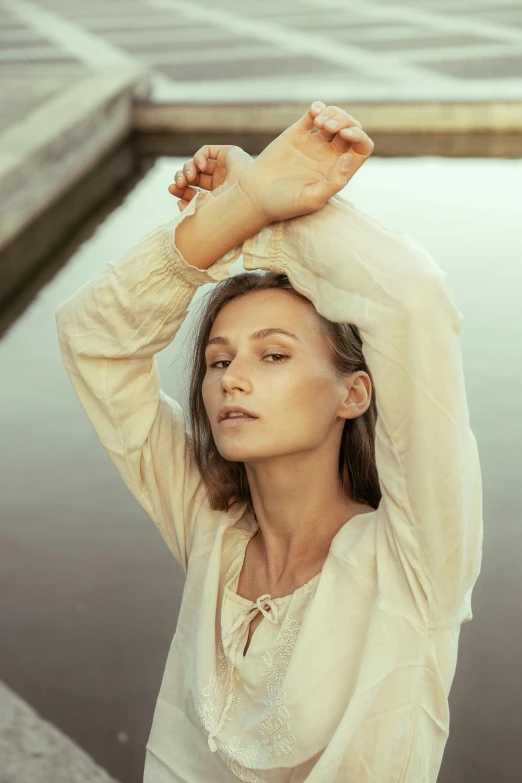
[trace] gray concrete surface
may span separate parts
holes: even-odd
[[[154,70],[153,102],[201,106],[307,102],[319,98],[328,102],[349,102],[356,105],[384,105],[454,103],[513,104],[499,113],[510,124],[522,125],[522,0],[368,0],[363,4],[347,0],[288,0],[283,4],[275,0],[222,0],[218,6],[210,0],[92,0],[88,5],[60,0],[0,0],[0,93],[5,108],[2,123],[14,122],[52,91],[59,91],[86,71],[97,71],[139,62]],[[478,112],[457,117],[457,127],[474,120]],[[419,112],[417,122],[429,123],[430,113]],[[407,105],[397,116],[407,117]],[[23,81],[30,89],[16,90]]]
[[[32,226],[33,240],[35,222],[44,220],[44,215],[51,206],[56,204],[128,136],[132,123],[132,109],[135,96],[144,96],[148,89],[148,74],[141,63],[94,72],[43,102],[0,135],[0,234],[1,272],[0,305],[10,301],[20,287],[40,266],[45,249],[39,241],[27,242],[27,228]],[[62,220],[54,229],[57,240],[66,234],[70,224],[71,202],[63,210]]]
[[[21,61],[38,63],[45,68],[59,60],[97,69],[136,59],[156,69],[154,100],[200,104],[314,100],[363,102],[520,101],[522,93],[522,0],[367,0],[363,3],[349,0],[232,0],[154,0],[90,0],[89,4],[55,0],[2,0],[7,11],[21,28],[6,34],[0,69],[12,68]]]
[[[110,776],[99,766],[71,739],[41,716],[26,702],[4,683],[0,681],[0,783],[117,783],[116,779]]]
[[[2,107],[0,150],[5,181],[5,159],[12,158],[13,140],[33,134],[38,145],[38,135],[62,134],[61,95],[79,94],[89,76],[104,78],[115,69],[149,69],[152,73],[150,97],[135,109],[132,121],[140,132],[198,133],[219,123],[219,131],[278,133],[306,103],[317,98],[349,108],[372,134],[453,133],[522,134],[522,0],[463,0],[369,0],[363,4],[344,0],[288,0],[283,4],[274,0],[224,0],[218,6],[207,0],[92,0],[88,5],[60,0],[0,0],[0,96]],[[11,201],[18,201],[23,219],[19,222],[12,202],[0,230],[0,248],[32,217],[32,204],[48,205],[33,181],[25,188],[21,177],[8,177]],[[62,156],[54,154],[53,178],[44,177],[50,192],[63,167]],[[38,184],[41,165],[26,155]],[[36,111],[49,105],[50,125]],[[7,166],[18,166],[23,149]],[[486,154],[495,154],[491,143]]]
[[[147,73],[140,63],[131,66],[109,69],[92,74],[59,93],[35,109],[21,121],[12,126],[0,136],[0,201],[3,205],[0,220],[0,251],[30,222],[41,213],[58,197],[84,176],[108,151],[116,146],[129,132],[134,96],[148,90]]]

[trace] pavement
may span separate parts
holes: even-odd
[[[307,101],[319,98],[327,102],[423,102],[522,101],[522,0],[381,0],[365,0],[364,4],[341,0],[265,0],[222,0],[217,5],[211,0],[90,0],[89,4],[72,3],[68,0],[2,0],[0,7],[0,65],[3,127],[18,121],[32,108],[86,73],[140,62],[154,70],[152,101],[202,104]]]
[[[117,783],[116,779],[110,776],[98,765],[72,740],[41,716],[26,702],[5,684],[0,681],[0,779],[2,783]]]
[[[111,78],[118,85],[114,94],[121,97],[124,83],[143,84],[142,73],[151,71],[147,102],[161,113],[163,105],[171,106],[165,126],[172,121],[172,105],[183,107],[183,117],[197,117],[203,129],[213,118],[214,107],[240,107],[264,104],[286,105],[315,100],[372,107],[384,106],[399,132],[403,123],[434,122],[443,115],[458,126],[462,113],[419,113],[422,105],[453,104],[456,109],[474,104],[473,122],[493,131],[522,131],[522,0],[373,0],[355,3],[348,0],[213,0],[90,0],[88,4],[59,0],[0,0],[0,195],[5,206],[2,178],[12,201],[11,222],[2,224],[2,233],[8,238],[36,216],[35,205],[12,185],[57,180],[63,184],[38,195],[38,204],[48,204],[107,151],[107,139],[86,151],[80,167],[73,171],[71,162],[80,127],[91,127],[86,116],[76,126],[72,114],[66,123],[58,121],[57,111],[86,111],[82,93],[90,96],[92,116],[104,117],[113,102],[106,88]],[[54,729],[5,685],[0,685],[0,756],[5,767],[0,772],[2,783],[112,781],[67,737]],[[116,142],[132,120],[122,104],[113,120]],[[65,169],[56,149],[66,131],[70,141]],[[36,146],[52,129],[57,132],[46,148]],[[19,212],[22,203],[30,205],[25,217]],[[35,162],[28,172],[29,148]],[[94,96],[101,84],[99,104]],[[272,129],[273,116],[264,129]]]

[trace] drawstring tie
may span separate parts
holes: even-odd
[[[229,636],[243,624],[245,632],[247,630],[253,617],[252,613],[258,609],[272,624],[278,624],[278,609],[270,594],[264,594],[257,599],[249,610],[234,623]],[[214,738],[221,730],[233,699],[234,690],[233,684],[229,694],[219,722],[208,735],[208,745],[211,752],[213,753],[217,751],[217,745]],[[239,637],[239,642],[244,634]]]
[[[278,619],[278,611],[277,607],[275,603],[271,598],[271,594],[265,594],[256,600],[255,605],[270,622],[277,625]],[[264,606],[268,604],[270,611],[266,610]]]

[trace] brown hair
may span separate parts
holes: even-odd
[[[376,509],[381,499],[381,494],[375,457],[375,430],[377,418],[376,396],[372,377],[362,352],[362,341],[355,325],[330,321],[317,312],[312,302],[293,287],[287,275],[269,270],[254,270],[237,274],[218,282],[206,297],[201,298],[204,306],[193,335],[193,348],[187,353],[191,360],[189,398],[188,402],[191,433],[187,433],[188,442],[207,490],[211,509],[228,511],[235,502],[247,503],[247,510],[255,514],[244,463],[225,460],[217,450],[202,396],[202,385],[206,370],[205,348],[214,322],[221,309],[233,299],[251,292],[276,288],[287,290],[312,306],[330,346],[332,364],[339,377],[361,370],[368,374],[372,383],[371,402],[366,412],[355,419],[347,419],[343,428],[338,465],[342,487],[354,502],[366,504]]]

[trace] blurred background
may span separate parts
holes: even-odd
[[[0,0],[0,561],[0,783],[140,782],[153,712],[181,600],[184,576],[150,521],[126,489],[98,441],[71,388],[59,351],[54,314],[59,304],[152,229],[179,212],[167,188],[176,172],[203,143],[236,143],[255,156],[315,100],[336,104],[360,120],[375,143],[375,152],[342,193],[358,207],[419,240],[448,274],[457,305],[464,316],[461,338],[471,424],[479,445],[483,477],[485,534],[482,571],[473,594],[473,620],[462,627],[457,669],[450,697],[451,729],[439,777],[440,783],[518,783],[522,778],[519,748],[522,726],[521,507],[517,484],[521,477],[522,283],[520,218],[522,205],[522,3],[518,0],[366,0],[365,4],[342,0],[221,0],[217,5],[207,0]],[[184,346],[192,324],[191,312],[172,344],[158,355],[163,388],[186,408],[189,357]],[[194,305],[212,286],[201,286],[193,299]],[[240,257],[232,271],[243,271]]]

